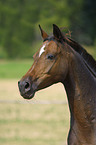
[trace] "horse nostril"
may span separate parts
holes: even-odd
[[[25,85],[25,89],[28,89],[30,86],[28,82],[26,82]]]
[[[27,79],[25,80],[18,81],[18,85],[20,93],[23,97],[24,94],[27,94],[28,96],[28,94],[31,89],[31,84],[30,80]]]
[[[18,87],[20,83],[20,82],[19,80],[18,83]]]

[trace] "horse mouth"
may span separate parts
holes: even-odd
[[[33,98],[35,94],[35,90],[34,92],[27,93],[23,93],[25,94],[20,93],[21,95],[24,99],[28,99],[29,100]]]

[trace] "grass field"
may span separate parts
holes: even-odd
[[[18,88],[17,85],[17,80],[0,80],[0,100],[17,100],[17,104],[0,103],[0,145],[65,145],[66,140],[68,132],[69,124],[69,113],[67,104],[48,104],[50,105],[42,104],[30,104],[30,101],[26,101],[26,104],[19,104],[19,102],[24,100],[19,94]],[[48,100],[66,101],[66,97],[65,95],[63,86],[60,84],[56,84],[58,85],[53,85],[53,86],[44,90],[37,92],[33,101]]]
[[[9,79],[7,78],[11,79],[18,78],[18,79],[22,77],[21,76],[25,74],[26,72],[31,66],[33,62],[33,60],[0,60],[0,78],[3,79]]]

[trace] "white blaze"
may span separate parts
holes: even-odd
[[[39,54],[39,58],[45,50],[44,47],[45,49],[46,44],[44,44],[41,48]]]

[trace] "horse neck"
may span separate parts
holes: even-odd
[[[89,116],[90,116],[91,111],[94,110],[94,106],[93,106],[92,102],[94,102],[94,93],[96,93],[95,88],[96,88],[96,84],[95,79],[89,71],[87,67],[85,65],[82,58],[79,54],[75,53],[77,54],[74,53],[73,57],[71,57],[71,61],[69,62],[69,66],[68,73],[63,83],[64,84],[68,99],[70,111],[71,112],[71,116],[74,116],[77,120],[81,120],[82,117],[83,119]],[[87,114],[88,110],[90,110],[89,115],[88,112]],[[89,118],[90,120],[90,117]]]

